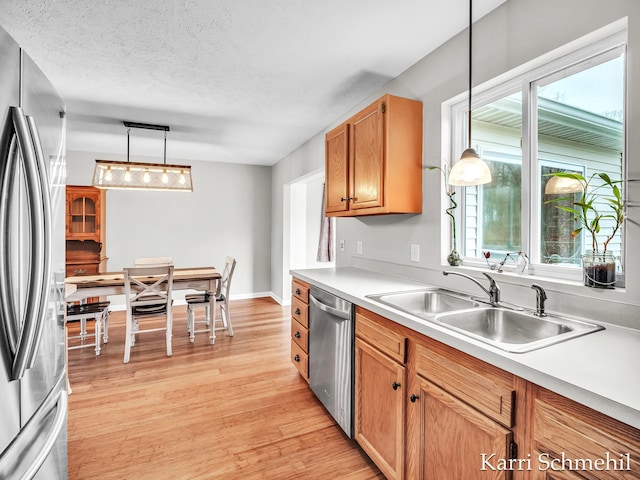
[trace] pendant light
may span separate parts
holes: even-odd
[[[472,13],[472,0],[469,0],[469,47],[468,58],[469,62],[468,75],[468,140],[469,147],[462,154],[460,160],[453,165],[449,174],[449,184],[456,186],[468,186],[484,184],[491,182],[491,173],[488,166],[479,156],[475,149],[471,148],[472,92],[472,26],[473,22]]]
[[[544,193],[553,195],[578,193],[584,191],[585,185],[579,180],[574,178],[558,176],[552,176],[546,184]]]
[[[193,191],[191,171],[191,165],[171,165],[166,163],[167,132],[171,129],[167,126],[123,121],[124,125],[127,129],[127,161],[96,160],[92,184],[98,188],[109,189],[127,189],[173,191],[182,191],[189,192]],[[164,162],[160,164],[129,161],[130,147],[130,132],[132,128],[164,131]]]

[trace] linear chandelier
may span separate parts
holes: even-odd
[[[127,129],[127,161],[96,160],[92,185],[104,189],[127,189],[193,192],[191,165],[172,165],[166,163],[166,149],[167,133],[170,129],[169,126],[140,123],[124,121],[124,125]],[[163,164],[136,162],[129,161],[130,147],[130,128],[135,128],[164,131],[164,160]]]

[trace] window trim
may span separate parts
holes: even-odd
[[[623,85],[624,99],[623,154],[622,179],[628,178],[628,164],[626,156],[628,138],[627,131],[628,94],[627,83],[627,57],[628,37],[626,21],[622,21],[613,26],[619,30],[612,34],[610,28],[605,28],[571,44],[578,44],[569,49],[567,45],[473,89],[471,108],[476,109],[491,102],[518,92],[522,92],[522,177],[521,200],[523,218],[521,229],[523,250],[528,253],[540,250],[540,238],[532,238],[532,229],[539,231],[540,213],[540,194],[537,188],[532,190],[532,179],[536,177],[544,158],[539,162],[537,158],[537,97],[532,93],[534,88],[605,62],[621,55],[625,55]],[[459,158],[466,145],[468,114],[468,103],[460,95],[443,104],[443,126],[449,126],[450,135],[443,135],[443,141],[447,141],[452,160]],[[454,215],[460,231],[458,249],[463,255],[464,266],[486,268],[485,259],[465,256],[467,249],[465,244],[466,232],[466,193],[464,187],[456,187],[457,198],[464,199]],[[537,261],[532,265],[537,274],[565,280],[582,280],[582,269],[571,266],[541,264],[538,252],[535,256]],[[627,246],[626,229],[621,229],[622,243],[621,256],[624,261]],[[443,259],[447,256],[449,243],[443,243]],[[625,188],[623,193],[626,198],[627,193]],[[443,149],[447,148],[443,142]]]

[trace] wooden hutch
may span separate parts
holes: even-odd
[[[66,190],[66,276],[88,275],[95,274],[105,270],[107,258],[104,254],[105,248],[105,191],[91,186],[75,186],[67,185]]]

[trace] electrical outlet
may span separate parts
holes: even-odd
[[[419,262],[420,260],[420,245],[418,244],[411,244],[410,249],[410,261],[413,262]]]
[[[339,249],[342,253],[343,252],[345,251],[345,240],[343,239],[342,238],[339,242]]]
[[[357,241],[357,254],[362,255],[363,253],[363,244],[361,240]]]

